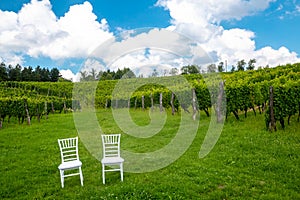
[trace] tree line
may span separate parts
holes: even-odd
[[[223,72],[227,71],[227,62],[220,62],[218,65],[214,64],[207,65],[205,69],[201,66],[195,65],[190,65],[184,66],[179,69],[174,67],[169,70],[165,69],[159,72],[155,67],[149,77],[153,77],[166,76],[169,74],[171,76],[191,74],[210,73],[219,72]],[[80,71],[80,81],[87,81],[110,80],[117,80],[123,78],[135,78],[137,77],[132,70],[129,68],[124,68],[122,69],[118,69],[116,72],[109,69],[106,71],[101,71],[97,73],[95,69],[91,69],[89,72],[85,71]],[[256,59],[251,59],[247,62],[243,59],[238,61],[236,65],[231,65],[231,72],[237,71],[254,70],[255,68]],[[143,79],[143,74],[137,76]],[[261,68],[263,67],[258,67]]]
[[[6,65],[3,61],[0,65],[0,81],[24,81],[47,82],[57,82],[62,78],[58,69],[54,68],[50,70],[46,68],[42,68],[38,65],[34,70],[31,66],[27,67],[23,67],[18,64],[14,67],[11,65],[6,66]],[[80,81],[86,81],[109,80],[117,80],[123,78],[137,78],[133,71],[129,68],[125,68],[116,71],[112,71],[109,69],[105,71],[96,72],[94,68],[90,72],[84,71],[80,71]],[[227,71],[227,63],[221,62],[217,65],[213,64],[208,65],[204,70],[201,66],[193,65],[189,65],[181,67],[180,70],[176,68],[173,68],[168,71],[164,70],[161,75],[164,76],[168,75],[174,76],[180,74],[192,74],[207,73],[222,72]],[[243,59],[238,61],[236,65],[231,67],[231,72],[235,71],[239,71],[252,70],[255,68],[256,59],[251,59],[247,62]],[[152,74],[148,77],[159,77],[159,72],[154,68]],[[138,77],[143,77],[143,74]]]
[[[227,72],[227,62],[219,62],[219,64],[218,65],[214,64],[211,64],[204,68],[201,66],[193,65],[189,65],[181,67],[181,75],[188,74],[210,73],[219,72]],[[251,59],[247,62],[243,59],[241,60],[239,60],[236,65],[232,65],[231,68],[230,72],[239,71],[254,70],[255,68],[256,59]],[[177,75],[179,74],[179,70],[176,68],[172,68],[169,72],[170,75]],[[259,67],[260,70],[263,67]],[[164,75],[166,74],[164,71]],[[268,66],[265,67],[268,68]]]
[[[6,66],[6,65],[3,61],[0,65],[0,81],[24,81],[45,82],[58,82],[58,81],[61,77],[59,70],[56,68],[54,68],[50,70],[46,68],[42,68],[38,65],[34,70],[31,66],[27,67],[22,67],[22,66],[18,64],[14,67],[11,65]]]
[[[109,69],[106,71],[101,71],[97,73],[95,69],[91,69],[91,71],[90,72],[84,71],[80,71],[80,81],[88,81],[107,80],[117,80],[123,78],[136,78],[136,76],[133,71],[128,68],[124,68],[122,69],[118,69],[116,72]]]

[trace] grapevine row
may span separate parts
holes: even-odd
[[[239,120],[241,112],[247,117],[247,112],[252,109],[256,115],[257,108],[260,113],[266,110],[265,114],[266,118],[266,124],[269,123],[269,89],[272,85],[274,89],[274,106],[275,120],[280,121],[283,128],[285,119],[290,123],[290,118],[298,113],[299,117],[300,69],[300,63],[290,65],[280,66],[276,68],[264,69],[253,71],[242,71],[231,73],[209,74],[196,74],[173,77],[122,79],[118,81],[114,80],[97,82],[67,83],[4,82],[0,83],[0,112],[1,116],[24,116],[24,98],[28,103],[28,109],[31,116],[37,116],[45,114],[55,106],[55,110],[60,110],[65,107],[71,108],[73,103],[73,109],[77,109],[81,106],[95,106],[96,108],[119,107],[142,107],[149,108],[156,104],[161,104],[165,108],[170,108],[172,96],[176,96],[173,104],[178,112],[180,107],[187,111],[192,105],[192,87],[195,91],[198,105],[197,110],[203,110],[209,116],[212,109],[216,107],[218,97],[220,93],[220,82],[224,82],[225,87],[226,117],[232,114]],[[188,87],[182,79],[182,78],[189,83]],[[160,101],[161,95],[163,98],[161,103]],[[73,100],[77,98],[80,102]]]

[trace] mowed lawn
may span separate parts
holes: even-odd
[[[209,119],[202,113],[197,135],[189,149],[177,160],[168,166],[156,171],[144,173],[124,173],[124,182],[120,181],[119,173],[113,172],[107,174],[106,184],[102,185],[101,163],[91,155],[80,140],[79,147],[79,154],[83,164],[84,186],[81,188],[78,176],[66,178],[65,183],[65,188],[61,189],[59,172],[57,168],[60,163],[60,154],[57,139],[77,136],[72,113],[50,115],[48,120],[42,119],[39,124],[34,118],[31,126],[24,124],[19,126],[14,118],[9,124],[4,123],[4,127],[0,130],[0,171],[1,175],[0,182],[0,199],[7,199],[300,199],[300,124],[294,116],[285,131],[280,129],[274,133],[266,132],[264,122],[264,115],[255,116],[250,112],[248,118],[237,121],[231,115],[225,124],[221,135],[213,150],[204,158],[200,159],[198,155],[209,124]],[[159,135],[145,140],[142,144],[139,140],[132,139],[125,134],[122,135],[121,146],[129,150],[145,152],[161,148],[169,142],[178,129],[179,115],[174,116],[168,115],[167,123]],[[97,114],[103,131],[108,133],[121,132],[113,121],[113,116],[109,110],[99,110]],[[131,111],[132,118],[140,125],[145,125],[149,122],[148,111]]]

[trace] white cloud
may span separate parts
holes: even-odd
[[[281,47],[277,50],[274,49],[268,46],[258,50],[255,52],[255,56],[257,59],[258,66],[264,66],[268,65],[272,67],[279,65],[283,65],[288,63],[292,64],[293,63],[300,62],[300,60],[295,52],[291,52],[285,47]]]
[[[31,0],[31,2],[24,5],[18,13],[3,11],[0,10],[0,53],[6,62],[13,62],[13,60],[22,60],[22,55],[27,55],[34,57],[45,56],[55,60],[69,58],[83,58],[88,56],[90,52],[102,42],[112,37],[112,33],[109,31],[109,27],[106,20],[97,21],[97,16],[93,13],[92,6],[88,1],[81,4],[71,6],[68,12],[62,17],[58,19],[52,10],[51,4],[49,0]],[[19,59],[12,59],[11,55],[18,55]]]
[[[106,71],[106,67],[103,63],[102,65],[101,62],[95,58],[90,58],[86,59],[81,68],[80,71],[85,71],[89,73],[90,73],[92,69],[95,70],[96,73],[99,73],[101,71]]]
[[[129,35],[124,38],[120,38],[123,40],[116,40],[115,38],[108,41],[99,46],[92,54],[92,56],[101,57],[106,64],[108,64],[119,57],[129,53],[130,52],[135,51],[140,49],[151,48],[155,48],[173,52],[180,55],[185,55],[190,51],[190,47],[184,44],[191,41],[187,38],[183,37],[176,33],[163,29],[153,28],[155,29],[137,29]]]
[[[107,21],[103,18],[100,23],[96,21],[97,17],[92,11],[92,7],[90,3],[86,2],[84,4],[72,6],[65,16],[60,18],[57,23],[62,31],[66,34],[62,37],[57,39],[49,45],[42,49],[42,53],[46,55],[50,55],[51,58],[70,57],[85,57],[89,54],[100,44],[113,36],[109,31]]]
[[[60,75],[61,73],[62,77],[68,80],[70,80],[74,82],[79,82],[80,80],[80,73],[78,73],[74,74],[70,69],[66,70],[60,70]]]
[[[31,3],[25,4],[19,12],[18,15],[18,25],[19,27],[28,26],[33,26],[35,29],[44,34],[55,32],[59,29],[56,23],[57,18],[51,9],[52,9],[51,4],[49,0],[37,1],[39,0],[32,0]]]
[[[210,55],[218,62],[227,60],[229,65],[236,64],[238,60],[244,59],[247,61],[256,57],[257,61],[256,66],[265,66],[268,64],[272,67],[281,64],[297,62],[300,62],[300,60],[295,52],[290,52],[286,47],[282,47],[277,50],[269,46],[264,48],[258,49],[256,48],[255,39],[255,33],[250,30],[241,29],[237,28],[226,30],[220,25],[220,22],[231,20],[239,20],[246,16],[253,15],[268,8],[271,2],[275,0],[192,0],[158,0],[157,5],[163,7],[170,12],[170,16],[172,17],[172,25],[170,29],[177,31],[193,39]]]
[[[112,63],[110,68],[115,71],[119,68],[128,67],[138,76],[142,75],[146,77],[150,76],[155,68],[159,74],[163,75],[165,71],[170,71],[173,67],[180,69],[184,65],[188,64],[186,60],[182,57],[180,55],[176,55],[168,51],[161,49],[151,49],[147,50],[147,55],[145,55],[145,49],[142,49],[129,53],[117,59]]]
[[[203,63],[207,64],[212,62],[204,50],[200,47],[192,40],[185,36],[166,29],[155,29],[138,29],[127,32],[125,34],[121,33],[121,37],[116,36],[115,38],[104,43],[97,48],[92,54],[92,56],[101,60],[104,66],[108,66],[112,70],[116,71],[118,68],[129,67],[138,75],[150,76],[154,68],[158,70],[159,73],[163,72],[168,69],[174,68],[181,68],[183,65]]]
[[[299,14],[300,12],[300,6],[298,5],[296,5],[296,10]]]
[[[4,53],[0,55],[0,63],[3,62],[8,65],[10,65],[14,66],[19,63],[20,64],[21,62],[22,64],[24,60],[22,56],[19,56],[12,53],[6,52],[4,52]]]
[[[0,23],[0,32],[14,30],[17,28],[17,20],[18,16],[17,14],[13,12],[5,11],[0,10],[0,16],[2,23]],[[3,23],[4,22],[6,23]]]
[[[282,47],[276,50],[269,46],[264,47],[260,49],[256,49],[255,40],[255,33],[251,31],[247,30],[239,29],[232,29],[228,30],[224,30],[222,34],[215,37],[208,42],[202,45],[205,50],[209,52],[215,51],[216,55],[219,59],[218,62],[223,61],[228,61],[229,69],[233,65],[235,65],[239,60],[243,59],[247,61],[254,58],[256,59],[256,67],[260,66],[264,67],[267,65],[274,67],[282,64],[299,62],[300,60],[295,52],[289,51],[286,47]]]
[[[236,63],[239,59],[243,59],[247,60],[253,58],[253,54],[251,54],[251,52],[255,52],[255,41],[252,39],[256,36],[255,35],[252,31],[240,29],[232,29],[228,30],[224,30],[218,35],[212,38],[207,42],[202,44],[203,48],[208,52],[215,52],[216,56],[222,61],[226,60],[232,63]]]
[[[158,6],[161,6],[170,11],[170,14],[173,19],[173,23],[184,23],[201,24],[205,25],[209,23],[219,23],[224,20],[230,20],[234,19],[239,20],[244,17],[255,14],[268,8],[269,4],[276,0],[159,0],[157,3]]]
[[[288,62],[300,62],[297,54],[288,50],[285,46],[276,50],[268,46],[260,49],[256,48],[254,31],[236,28],[227,30],[220,26],[220,22],[230,20],[239,20],[246,16],[253,15],[267,9],[273,0],[158,0],[157,5],[163,7],[170,12],[172,25],[165,29],[133,30],[127,31],[119,28],[121,39],[117,38],[110,32],[108,22],[104,19],[97,19],[92,6],[89,2],[71,6],[64,16],[57,18],[52,10],[50,0],[31,0],[29,4],[24,4],[22,8],[18,13],[5,11],[0,11],[0,60],[7,63],[22,64],[24,55],[35,57],[45,56],[55,60],[60,60],[72,58],[86,58],[100,55],[101,62],[88,59],[82,69],[89,71],[92,67],[103,71],[108,64],[114,70],[125,67],[132,67],[141,74],[152,73],[153,65],[160,66],[161,70],[177,67],[181,67],[186,64],[196,64],[203,65],[210,62],[228,61],[228,65],[234,64],[241,59],[249,60],[253,58],[257,59],[257,66],[264,66],[268,64],[274,66]],[[78,75],[69,70],[62,70],[61,72],[65,78],[71,78],[78,81]],[[185,35],[186,37],[170,32],[172,31]],[[145,55],[145,48],[149,48],[149,53]],[[205,52],[211,56],[214,60],[209,59]],[[197,43],[185,45],[192,41]],[[296,5],[296,11],[300,9]]]

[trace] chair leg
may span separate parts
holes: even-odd
[[[121,163],[120,166],[121,180],[122,182],[123,180],[123,163]]]
[[[60,170],[61,186],[63,189],[64,187],[64,171],[62,170]]]
[[[105,166],[106,165],[102,164],[102,172],[103,184],[105,184]]]
[[[83,186],[83,176],[82,172],[81,167],[79,167],[79,171],[80,175],[81,186]]]

